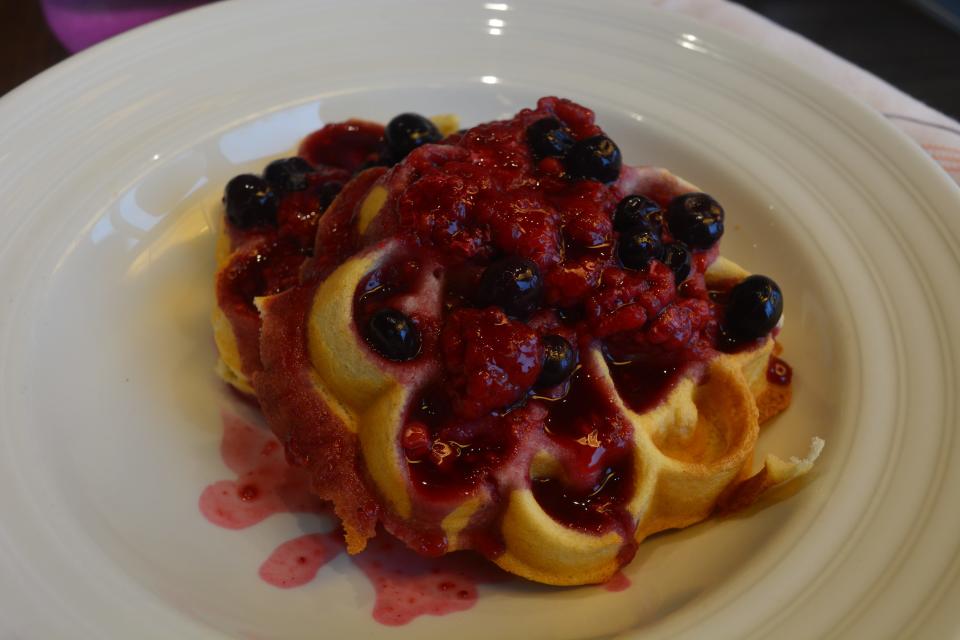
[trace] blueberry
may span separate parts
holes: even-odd
[[[536,158],[553,157],[564,157],[575,143],[570,133],[560,121],[554,118],[545,118],[535,122],[528,127],[526,133],[528,142]]]
[[[570,150],[567,159],[567,170],[574,179],[591,179],[606,183],[614,181],[618,178],[622,163],[620,150],[611,139],[603,135],[598,135],[576,142]]]
[[[404,113],[393,118],[387,125],[385,131],[385,139],[392,161],[398,162],[414,149],[424,144],[438,142],[443,138],[436,126],[428,119],[420,115],[412,113]]]
[[[238,228],[245,229],[265,225],[277,225],[277,218],[278,198],[267,182],[260,177],[250,174],[242,174],[231,179],[226,185],[223,198],[229,222]]]
[[[751,275],[732,288],[729,295],[723,326],[726,333],[735,340],[742,341],[755,339],[764,336],[774,328],[782,315],[783,300],[780,288],[772,279],[761,275]]]
[[[300,157],[291,157],[275,160],[268,164],[264,171],[264,177],[274,189],[287,192],[301,191],[308,187],[307,175],[313,172],[313,167],[304,159]]]
[[[566,380],[572,373],[577,363],[576,353],[570,343],[562,337],[557,335],[546,335],[541,340],[544,350],[544,358],[541,372],[535,386],[542,388],[547,388],[555,386]]]
[[[658,204],[643,195],[629,195],[621,200],[618,204],[614,214],[614,229],[619,232],[625,232],[641,226],[654,227],[659,224],[659,219],[662,215],[662,210]]]
[[[542,293],[542,283],[539,269],[533,261],[519,257],[506,257],[495,262],[485,269],[480,279],[478,293],[481,304],[488,306],[494,305],[502,308],[508,315],[519,318],[524,318],[538,307]]]
[[[661,258],[662,262],[672,270],[675,276],[675,282],[679,283],[685,280],[688,276],[691,270],[691,256],[687,246],[682,243],[678,242],[664,246]]]
[[[660,237],[655,231],[645,228],[639,228],[629,233],[621,235],[618,245],[618,256],[622,265],[628,269],[641,270],[646,268],[650,260],[660,258],[662,253],[662,245]]]
[[[367,330],[364,337],[370,346],[381,355],[388,359],[395,361],[405,361],[413,359],[419,354],[421,347],[421,340],[419,332],[411,319],[399,311],[388,308],[378,310],[372,315],[367,324]]]
[[[674,237],[695,249],[707,249],[714,245],[721,237],[724,231],[724,211],[720,204],[710,196],[704,193],[695,192],[682,195],[675,198],[669,203],[667,211],[667,220],[669,228]]]

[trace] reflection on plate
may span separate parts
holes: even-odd
[[[951,498],[960,487],[955,400],[960,305],[954,295],[960,252],[957,188],[918,150],[874,115],[796,70],[719,33],[682,19],[607,0],[587,9],[564,3],[424,4],[429,21],[385,0],[330,4],[291,0],[283,3],[236,2],[201,8],[118,38],[66,62],[0,101],[0,203],[7,233],[0,247],[4,311],[0,319],[0,594],[5,604],[0,634],[28,637],[183,637],[426,636],[580,638],[643,631],[646,637],[769,637],[944,635],[958,627],[960,517]],[[454,615],[420,616],[398,629],[372,619],[377,594],[362,569],[338,553],[313,578],[296,588],[276,589],[259,578],[262,563],[282,542],[330,529],[323,515],[275,513],[237,532],[211,525],[197,506],[203,488],[234,476],[220,456],[221,414],[247,416],[216,379],[208,323],[213,232],[220,187],[229,177],[286,152],[320,123],[356,115],[383,121],[399,111],[457,111],[467,124],[505,115],[549,93],[562,93],[596,107],[601,122],[631,162],[661,164],[689,178],[724,202],[730,220],[723,253],[778,280],[788,294],[786,345],[796,372],[794,405],[761,440],[761,449],[802,453],[811,435],[822,434],[831,444],[805,489],[753,513],[656,537],[644,544],[626,572],[631,587],[615,593],[595,588],[553,589],[510,580],[479,585],[475,605]]]

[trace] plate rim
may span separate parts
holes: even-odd
[[[0,122],[16,122],[8,113],[39,98],[48,86],[61,83],[64,76],[97,64],[102,58],[117,58],[127,49],[137,49],[143,37],[154,37],[180,29],[180,24],[214,18],[222,12],[243,12],[245,5],[254,6],[253,0],[234,0],[233,2],[213,4],[168,17],[99,44],[48,70],[18,87],[0,99]],[[820,84],[819,101],[826,91],[826,102],[842,105],[846,117],[861,117],[865,119],[863,134],[869,131],[882,131],[881,140],[888,148],[902,151],[907,159],[898,158],[890,161],[900,174],[910,178],[926,184],[940,193],[930,197],[925,191],[919,194],[929,202],[931,210],[940,210],[934,201],[960,203],[960,187],[924,152],[903,132],[871,108],[856,100],[839,92],[830,85],[789,61],[770,58],[774,67],[786,64],[814,85]],[[631,7],[632,11],[645,11],[667,17],[667,23],[684,24],[695,33],[704,33],[708,41],[725,43],[728,51],[732,48],[743,47],[756,53],[772,54],[735,36],[709,25],[655,7]],[[956,234],[947,225],[950,221],[944,221],[945,229],[956,259]],[[286,4],[294,7],[307,4],[304,0],[289,0]],[[626,3],[610,1],[611,5],[627,6]],[[0,124],[0,138],[2,140],[5,126]],[[0,247],[0,255],[6,248]]]

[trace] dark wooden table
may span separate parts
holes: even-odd
[[[741,4],[807,37],[828,49],[883,78],[908,93],[960,121],[960,34],[939,23],[908,0],[739,0]],[[37,0],[0,0],[0,95],[68,56],[47,27]]]

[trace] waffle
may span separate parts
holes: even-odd
[[[413,186],[431,172],[473,163],[456,133],[442,144],[424,146],[390,169],[375,166],[355,174],[319,220],[312,254],[301,259],[292,285],[254,300],[259,316],[245,326],[220,309],[213,317],[223,379],[242,392],[255,395],[271,427],[285,445],[289,462],[311,471],[315,493],[332,502],[343,524],[348,551],[358,554],[381,525],[421,554],[436,555],[464,549],[479,551],[508,572],[545,584],[572,585],[604,582],[632,558],[639,542],[653,533],[682,527],[750,505],[768,489],[809,472],[823,444],[816,438],[806,459],[767,457],[759,471],[753,472],[754,451],[761,424],[788,408],[790,387],[768,380],[768,366],[779,349],[772,332],[732,349],[652,346],[648,329],[643,357],[620,363],[604,324],[579,319],[584,335],[568,333],[578,350],[578,366],[564,382],[524,393],[508,405],[491,408],[469,392],[475,380],[456,368],[470,368],[470,334],[479,324],[530,338],[496,341],[483,358],[524,357],[523,346],[575,322],[545,309],[520,322],[498,310],[451,303],[451,291],[463,291],[461,264],[489,261],[482,244],[458,229],[453,250],[421,230],[412,242],[404,213]],[[414,358],[388,358],[372,346],[366,331],[369,304],[386,305],[416,322],[422,342]],[[641,192],[662,203],[698,189],[663,169],[623,166],[608,191],[615,196]],[[705,291],[728,290],[750,274],[712,249],[696,253],[691,279],[698,308],[710,308]],[[262,239],[245,244],[223,239],[218,250],[218,283],[226,282],[238,261],[262,251]],[[582,136],[596,131],[565,106],[573,103],[541,101],[537,112],[521,112],[524,124],[557,112]],[[572,288],[566,286],[547,290],[544,305],[564,306]],[[573,254],[555,256],[547,250],[536,257],[556,274]],[[591,285],[617,293],[617,281],[602,279]],[[715,326],[699,333],[716,343]],[[628,284],[631,274],[608,267]],[[427,433],[426,448],[410,441]],[[683,359],[664,360],[665,355],[683,352]],[[463,253],[452,264],[450,250]]]

